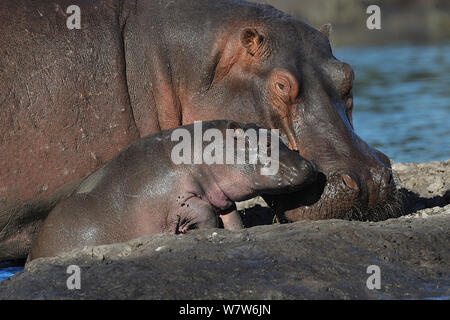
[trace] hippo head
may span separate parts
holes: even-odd
[[[353,99],[352,90],[354,75],[351,67],[333,56],[326,26],[318,30],[271,7],[256,5],[250,9],[240,12],[233,23],[226,22],[227,29],[218,35],[209,68],[211,78],[206,89],[194,99],[198,107],[184,116],[211,119],[218,116],[242,122],[254,122],[268,128],[278,128],[286,139],[290,149],[298,151],[302,157],[314,163],[319,173],[317,181],[305,191],[276,198],[270,197],[265,200],[285,213],[287,220],[340,218],[349,219],[376,220],[385,219],[393,215],[393,204],[399,204],[394,195],[395,186],[388,157],[365,142],[355,133],[352,120]]]
[[[204,136],[203,159],[208,165],[202,167],[209,172],[203,176],[212,177],[226,198],[232,201],[241,201],[249,199],[257,195],[268,194],[284,194],[303,189],[315,181],[316,177],[316,171],[313,164],[300,156],[297,152],[291,150],[283,144],[279,136],[269,130],[253,124],[238,123],[234,121],[215,121],[203,122]]]

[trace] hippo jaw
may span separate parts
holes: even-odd
[[[304,157],[311,160],[316,166],[318,171],[317,179],[304,191],[297,192],[288,196],[265,197],[266,201],[289,221],[330,219],[363,220],[378,221],[403,215],[403,198],[396,188],[391,169],[390,160],[382,153],[371,147],[354,134],[352,126],[345,126],[340,135],[352,137],[351,143],[344,138],[336,145],[332,145],[326,143],[329,138],[328,133],[333,129],[325,125],[323,130],[311,129],[312,125],[305,120],[301,125],[297,125],[296,137],[303,137],[297,140],[298,152]],[[335,132],[334,136],[340,134]]]
[[[383,199],[371,206],[363,200],[359,191],[350,189],[345,183],[340,174],[335,174],[328,178],[325,174],[319,172],[318,177],[314,183],[308,186],[307,190],[303,190],[289,195],[273,196],[264,196],[265,201],[288,221],[335,219],[370,221],[379,221],[400,216],[403,211],[403,207],[401,194],[393,186]]]

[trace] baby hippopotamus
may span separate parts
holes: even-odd
[[[218,215],[225,213],[234,207],[234,202],[246,200],[261,194],[285,193],[298,190],[313,181],[316,173],[313,165],[294,151],[289,150],[280,140],[278,136],[253,124],[243,124],[232,121],[221,120],[217,121],[200,122],[147,136],[131,144],[99,169],[84,179],[71,196],[59,203],[50,213],[34,241],[28,261],[41,257],[52,256],[77,248],[121,242],[157,233],[184,233],[192,229],[213,228],[218,226]]]

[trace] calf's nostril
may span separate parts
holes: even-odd
[[[350,175],[346,174],[341,174],[342,178],[346,186],[353,190],[358,191],[359,191],[359,187],[358,184]]]

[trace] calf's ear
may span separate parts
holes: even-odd
[[[227,129],[231,129],[234,130],[233,135],[234,138],[236,138],[240,137],[244,135],[244,130],[240,124],[236,122],[233,121],[228,124]]]

